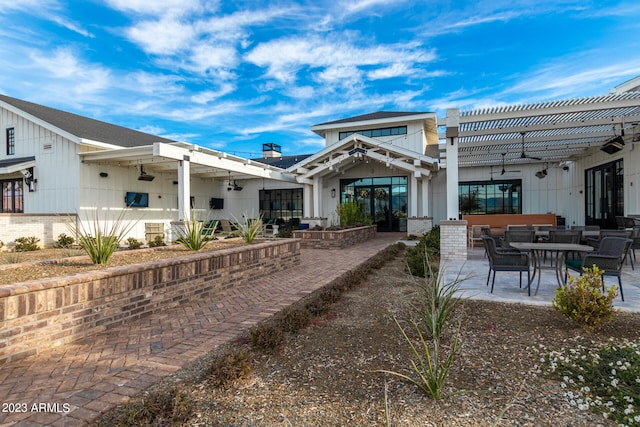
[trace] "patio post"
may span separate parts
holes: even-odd
[[[186,154],[183,159],[178,161],[178,221],[190,221],[190,158]]]

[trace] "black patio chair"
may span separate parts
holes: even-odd
[[[519,242],[530,243],[535,241],[535,230],[531,229],[532,230],[506,230],[504,237],[503,246],[508,247],[510,243],[515,242]]]
[[[602,277],[602,284],[604,292],[604,276],[613,276],[617,277],[622,301],[624,301],[623,291],[621,279],[621,272],[625,257],[628,252],[633,240],[622,237],[604,237],[600,243],[598,251],[586,253],[581,260],[565,260],[566,267],[564,281],[566,283],[569,269],[578,272],[582,275],[585,268],[589,268],[594,265],[603,270]]]
[[[530,258],[529,253],[497,250],[494,238],[485,235],[481,235],[489,261],[489,271],[487,279],[487,287],[493,271],[493,279],[491,282],[491,294],[493,291],[496,272],[501,271],[516,271],[520,273],[520,288],[522,288],[522,272],[527,271],[527,285],[530,281]],[[530,297],[530,287],[528,287],[528,294]]]
[[[582,234],[582,230],[550,230],[549,234],[548,243],[561,243],[580,244]],[[545,262],[547,254],[545,250],[544,258]]]

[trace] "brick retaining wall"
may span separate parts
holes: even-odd
[[[249,277],[253,278],[293,267],[300,263],[300,241],[295,239],[279,240],[141,264],[114,268],[69,276],[34,281],[8,286],[0,286],[0,365],[29,356],[37,354],[44,349],[70,342],[99,332],[111,326],[122,324],[177,305],[190,298],[205,296],[214,291],[231,287]]]
[[[301,240],[301,247],[305,248],[324,249],[339,249],[350,246],[355,244],[375,237],[377,232],[377,226],[367,226],[341,230],[297,230],[293,232],[293,237]]]

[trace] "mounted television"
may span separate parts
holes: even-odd
[[[125,203],[127,207],[148,207],[148,203],[149,199],[148,197],[148,193],[131,192],[127,192],[125,198]]]
[[[210,209],[214,210],[215,209],[223,209],[224,203],[224,199],[220,198],[211,198],[209,203]]]

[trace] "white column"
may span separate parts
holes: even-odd
[[[446,176],[447,198],[447,219],[452,220],[457,220],[459,213],[458,182],[458,137],[459,115],[459,109],[448,109],[446,115]]]
[[[313,217],[320,218],[321,216],[321,198],[322,182],[322,178],[318,177],[314,177],[313,180]]]
[[[179,161],[178,170],[178,221],[190,221],[190,168],[189,156],[184,156],[184,160]]]
[[[305,184],[303,188],[303,216],[306,218],[311,218],[313,215],[313,185]]]
[[[421,216],[425,217],[429,217],[429,184],[430,186],[429,176],[423,176],[423,178],[421,181],[421,197],[422,195],[421,204]]]
[[[412,172],[410,180],[409,214],[409,217],[418,217],[418,203],[419,205],[418,196],[418,181],[416,178],[416,174]]]

